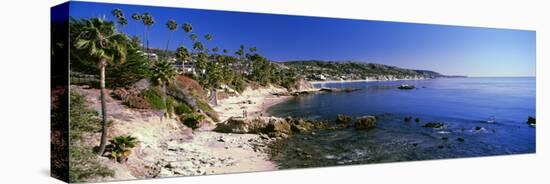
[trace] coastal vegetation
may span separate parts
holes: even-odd
[[[331,115],[330,120],[310,119],[302,117],[266,117],[267,107],[280,102],[288,96],[299,96],[320,93],[350,93],[363,89],[345,88],[313,88],[311,81],[379,80],[417,80],[463,76],[449,76],[432,71],[408,69],[380,64],[345,61],[327,61],[315,60],[276,62],[263,55],[260,47],[240,45],[234,50],[213,45],[217,35],[207,32],[200,32],[192,24],[173,17],[167,19],[161,33],[151,31],[157,21],[150,12],[133,12],[129,23],[122,9],[113,9],[111,18],[92,18],[70,19],[70,86],[79,89],[70,93],[70,182],[78,182],[100,177],[114,177],[122,166],[134,177],[145,178],[164,176],[210,174],[218,171],[205,171],[204,167],[237,167],[236,161],[249,159],[234,159],[231,151],[238,148],[240,153],[245,152],[260,160],[265,152],[272,158],[279,158],[282,149],[302,149],[284,142],[294,136],[307,140],[321,132],[335,135],[345,131],[366,135],[384,130],[384,115],[373,115],[366,112]],[[406,126],[415,126],[427,130],[443,130],[449,123],[423,118],[423,125],[419,117],[398,115],[399,122]],[[160,48],[149,47],[150,38],[159,38],[151,34],[167,34]],[[402,85],[389,88],[403,93],[423,90],[412,85]],[[305,150],[292,150],[293,158],[310,160],[313,156]],[[334,155],[316,155],[317,159],[327,159],[333,166],[337,163]],[[123,31],[129,25],[134,24],[135,36]],[[529,116],[527,123],[533,127],[537,124],[535,118]],[[186,141],[195,141],[204,145],[185,145]],[[482,126],[473,128],[473,132],[485,131]],[[174,39],[177,34],[184,34],[183,40]],[[95,103],[86,101],[86,97],[99,100]],[[452,138],[459,142],[467,141],[462,137]],[[268,164],[266,170],[278,168]],[[194,139],[188,137],[205,136]],[[440,150],[445,146],[437,145]]]
[[[105,177],[114,175],[114,171],[103,165],[99,161],[97,157],[93,152],[93,148],[85,146],[86,145],[81,143],[86,140],[83,138],[87,135],[94,134],[102,131],[102,121],[97,112],[87,107],[86,99],[81,95],[75,92],[70,92],[70,106],[69,111],[70,131],[69,156],[69,181],[74,182],[81,182],[86,181],[87,178],[96,177]]]

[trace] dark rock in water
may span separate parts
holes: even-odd
[[[536,124],[536,118],[529,116],[528,119],[527,123],[532,126],[535,126]]]
[[[443,149],[445,147],[442,145],[438,145],[438,149]]]
[[[458,142],[464,142],[465,141],[464,138],[460,138],[460,137],[456,139]]]
[[[339,124],[346,124],[351,121],[351,117],[346,115],[338,114],[336,118],[335,122]]]
[[[436,129],[443,128],[444,124],[439,122],[429,122],[424,125],[423,126],[423,127],[432,128]]]
[[[408,85],[404,84],[406,85],[400,85],[398,88],[398,89],[405,90],[415,89],[416,87],[412,85]]]
[[[448,137],[442,137],[442,140],[447,141],[448,139]]]
[[[476,126],[475,129],[477,131],[481,130],[482,128],[478,126]]]
[[[415,122],[418,123],[420,122],[420,118],[415,118]]]
[[[355,129],[371,129],[376,127],[376,118],[373,116],[364,116],[362,117],[358,117],[355,122]]]
[[[409,117],[405,117],[404,120],[406,122],[410,122],[412,119],[412,117],[408,116]]]

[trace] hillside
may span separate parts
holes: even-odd
[[[406,69],[387,65],[371,63],[343,62],[312,60],[306,60],[304,61],[288,61],[279,63],[283,66],[293,71],[311,81],[330,80],[363,80],[367,79],[372,80],[385,80],[408,79],[426,79],[452,77],[464,77],[462,76],[449,76],[432,71],[426,70],[418,70]]]

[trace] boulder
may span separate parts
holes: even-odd
[[[237,117],[230,117],[226,122],[217,124],[214,131],[222,133],[263,133],[267,134],[271,132],[278,132],[286,134],[291,133],[291,128],[285,119],[270,117],[272,118],[264,117],[247,118]]]
[[[262,132],[265,133],[276,132],[280,133],[289,134],[291,131],[291,127],[287,121],[283,119],[277,118],[273,118],[269,120],[269,122],[265,128],[263,128]]]
[[[444,124],[439,122],[429,122],[424,125],[422,126],[428,128],[432,128],[436,129],[443,128]]]
[[[406,84],[398,86],[398,89],[405,90],[409,90],[417,88],[416,87],[412,85],[409,85]]]
[[[346,124],[351,121],[351,117],[346,115],[340,114],[339,113],[336,117],[336,118],[335,122],[339,124]]]
[[[355,122],[355,129],[370,129],[375,128],[376,124],[376,120],[375,116],[364,116],[362,117],[358,117]]]

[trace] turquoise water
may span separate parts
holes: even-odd
[[[369,131],[357,131],[352,128],[339,131],[319,131],[314,134],[297,135],[290,138],[282,152],[272,158],[283,167],[304,167],[347,164],[355,164],[465,157],[529,153],[534,153],[536,148],[535,139],[536,129],[526,124],[527,118],[536,114],[535,103],[536,85],[534,76],[522,78],[444,78],[428,80],[316,84],[315,87],[347,88],[359,88],[360,90],[347,93],[325,93],[306,96],[299,96],[271,108],[267,111],[273,116],[290,116],[314,119],[333,120],[337,114],[345,114],[353,116],[377,115],[377,128]],[[445,122],[445,129],[434,129],[422,127],[428,121]],[[416,85],[417,89],[409,90],[400,90],[396,87],[402,84]],[[405,122],[404,117],[413,117],[412,121]],[[420,122],[415,122],[414,118],[419,118]]]

